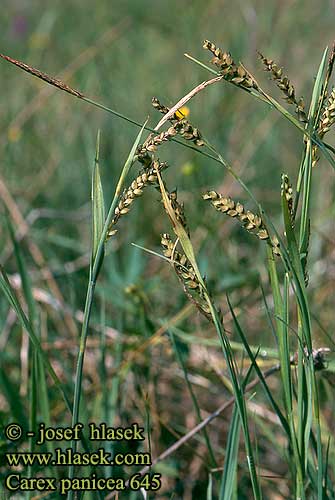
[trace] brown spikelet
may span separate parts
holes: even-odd
[[[25,71],[50,84],[58,88],[79,98],[83,98],[84,94],[77,90],[67,85],[63,82],[42,72],[41,71],[22,62],[14,59],[6,55],[0,54],[0,57],[17,66]]]
[[[143,165],[146,170],[152,168],[154,160],[154,154],[159,146],[164,143],[172,139],[177,133],[174,127],[172,125],[168,130],[155,136],[152,132],[148,137],[144,143],[138,146],[137,151],[137,158],[139,162]]]
[[[294,223],[293,216],[294,218],[293,211],[293,191],[292,186],[289,181],[287,174],[282,174],[281,190],[282,194],[283,195],[284,195],[287,202],[288,209],[291,219],[291,223],[293,228]]]
[[[193,127],[187,119],[180,119],[175,125],[175,127],[177,131],[185,140],[192,141],[195,145],[199,147],[204,146],[204,143],[205,144],[203,140],[200,132],[197,128]]]
[[[164,115],[168,113],[170,109],[162,104],[160,102],[156,97],[153,97],[152,100],[152,106],[156,109],[161,113]],[[177,117],[176,118],[177,120]]]
[[[173,124],[166,130],[156,135],[151,133],[143,144],[139,145],[137,149],[137,158],[139,162],[143,164],[144,168],[151,168],[154,160],[154,154],[160,145],[171,140],[178,134],[182,135],[187,140],[192,140],[196,145],[200,146],[204,144],[201,138],[200,132],[195,128],[185,119],[173,118],[169,121]],[[164,115],[170,110],[162,106],[157,99],[153,99],[159,109],[164,109]]]
[[[271,239],[271,243],[273,254],[279,257],[281,256],[280,245],[278,238],[275,236],[274,235]]]
[[[107,232],[107,239],[113,236],[118,231],[114,228],[121,216],[126,215],[130,210],[131,206],[136,198],[139,198],[143,193],[143,189],[149,185],[155,185],[157,182],[157,170],[161,171],[167,167],[167,163],[158,161],[160,160],[154,160],[152,169],[143,169],[136,178],[132,182],[128,188],[124,190],[117,207],[115,208],[114,215]]]
[[[213,43],[209,40],[205,40],[202,47],[212,52],[213,56],[211,63],[218,67],[220,71],[224,78],[232,83],[245,89],[253,88],[258,89],[258,84],[249,72],[245,69],[241,63],[237,64],[234,61],[230,53],[228,52],[224,52]]]
[[[280,255],[279,244],[278,240],[274,237],[270,239],[268,232],[261,217],[248,210],[245,210],[244,206],[240,202],[236,202],[229,197],[224,197],[215,191],[209,191],[203,194],[203,200],[209,200],[216,210],[226,214],[233,218],[237,218],[247,231],[257,236],[261,240],[268,240],[271,244],[273,250],[276,255]]]
[[[321,116],[319,121],[318,130],[319,137],[322,139],[329,131],[335,122],[335,87],[333,87],[331,92],[329,96],[325,102]],[[317,163],[319,159],[317,152],[319,146],[313,145],[312,150],[312,166],[314,167]]]
[[[179,221],[186,231],[189,236],[189,230],[185,214],[184,208],[184,204],[179,202],[177,198],[177,190],[175,189],[174,191],[168,192],[167,190],[167,194],[169,198],[171,205],[177,220]]]
[[[272,60],[265,58],[259,51],[259,56],[265,67],[265,70],[269,72],[274,80],[275,80],[278,87],[285,95],[285,100],[289,103],[295,105],[295,110],[301,122],[307,122],[307,117],[304,110],[305,105],[304,104],[303,98],[297,99],[294,86],[290,81],[287,76],[283,75],[283,69],[278,67],[278,65]]]
[[[156,152],[157,148],[162,144],[172,139],[177,133],[176,129],[172,126],[166,131],[162,132],[158,135],[150,134],[148,138],[143,145],[139,146],[138,151],[138,155],[141,156],[147,152],[152,153]]]
[[[321,116],[318,131],[320,138],[322,138],[330,129],[334,125],[335,121],[335,87],[333,87],[331,92],[327,100]]]
[[[260,216],[255,214],[248,210],[246,211],[243,205],[237,201],[237,203],[229,197],[227,198],[219,194],[215,191],[209,191],[203,195],[203,200],[209,200],[216,210],[238,219],[242,223],[244,228],[248,231],[256,235],[260,239],[265,240],[269,238],[268,233]]]
[[[191,264],[185,255],[176,250],[176,242],[173,242],[169,234],[165,233],[161,235],[161,244],[163,248],[163,254],[170,259],[172,264],[179,279],[183,286],[185,294],[195,305],[198,309],[208,320],[212,321],[209,307],[205,299],[203,289]]]
[[[329,58],[328,63],[325,79],[323,87],[324,89],[322,99],[322,110],[321,115],[319,119],[317,132],[318,132],[320,138],[322,139],[327,132],[328,132],[335,122],[335,88],[333,87],[330,94],[328,92],[328,86],[330,78],[332,74],[335,60],[335,43],[334,41],[332,48]],[[318,146],[314,144],[312,147],[312,167],[317,166],[316,165],[319,160],[319,158],[317,154],[318,150]]]
[[[327,69],[323,89],[324,87],[323,98],[322,107],[325,108],[328,94],[328,86],[333,70],[335,59],[335,42],[334,40],[333,44],[328,61]]]

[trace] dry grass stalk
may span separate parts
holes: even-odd
[[[214,78],[205,81],[201,83],[194,88],[187,94],[180,99],[162,118],[158,123],[155,128],[156,132],[158,130],[181,108],[191,99],[200,92],[204,90],[205,88],[222,80],[223,76],[221,75]]]
[[[202,139],[200,131],[195,127],[193,127],[187,119],[183,117],[181,111],[176,111],[170,116],[169,120],[172,124],[177,133],[181,135],[184,139],[192,141],[195,145],[200,147],[204,145],[204,141]],[[170,108],[162,105],[158,99],[154,97],[152,100],[152,106],[164,115],[166,115],[170,112]]]

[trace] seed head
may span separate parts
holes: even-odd
[[[168,232],[161,235],[161,244],[163,248],[163,253],[167,258],[171,259],[171,262],[179,279],[183,285],[184,291],[190,300],[194,303],[201,313],[205,315],[207,319],[212,320],[209,307],[205,299],[203,289],[191,264],[185,255],[176,250],[176,242],[173,242]]]
[[[276,81],[278,88],[284,93],[285,97],[284,99],[289,103],[295,105],[295,110],[301,122],[307,122],[307,118],[306,114],[304,110],[305,106],[304,103],[303,98],[298,99],[296,98],[295,89],[293,85],[290,81],[287,76],[283,76],[283,69],[278,67],[278,65],[272,60],[268,59],[259,52],[259,56],[265,67],[265,70],[271,73],[272,78]]]
[[[127,214],[130,210],[131,206],[136,198],[140,197],[143,193],[143,189],[150,184],[155,185],[158,181],[157,172],[167,168],[167,163],[158,161],[160,160],[153,160],[153,166],[149,169],[143,169],[136,178],[132,182],[128,188],[124,190],[117,207],[115,208],[114,215],[108,230],[107,239],[115,235],[117,231],[115,227],[120,217]]]
[[[287,202],[288,208],[290,214],[292,226],[293,224],[294,215],[293,212],[293,190],[288,178],[287,174],[283,174],[282,176],[282,180],[281,187],[282,196],[284,196]]]
[[[258,89],[257,83],[253,77],[246,70],[241,63],[237,64],[234,61],[231,54],[228,52],[224,52],[213,43],[208,40],[204,40],[203,47],[208,50],[215,56],[211,59],[211,63],[218,67],[221,73],[225,79],[233,83],[238,86],[248,89],[253,88]]]

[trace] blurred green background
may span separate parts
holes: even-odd
[[[261,85],[280,100],[282,96],[264,72],[256,54],[258,50],[284,67],[298,92],[308,104],[315,74],[325,47],[335,39],[333,1],[292,0],[270,1],[171,0],[167,2],[123,0],[75,1],[3,0],[0,16],[0,52],[60,78],[89,97],[143,123],[147,116],[152,127],[161,118],[150,105],[154,95],[169,107],[210,74],[184,57],[185,52],[207,63],[210,57],[201,47],[206,37],[244,63]],[[76,340],[86,291],[90,246],[90,189],[97,129],[101,129],[101,171],[106,201],[110,200],[120,171],[137,133],[136,127],[56,89],[0,59],[0,148],[1,154],[0,193],[20,239],[39,305],[42,338],[63,381],[71,388],[76,352]],[[106,413],[118,422],[145,419],[145,393],[149,394],[154,429],[153,450],[156,455],[175,440],[164,425],[169,420],[178,434],[197,421],[167,336],[150,350],[130,358],[125,377],[117,380],[124,393],[119,397],[112,380],[118,366],[167,320],[179,312],[188,303],[169,265],[131,246],[132,241],[159,252],[159,233],[171,231],[156,191],[149,188],[119,225],[117,237],[111,243],[97,291],[92,324],[106,324],[110,329],[103,364],[99,328],[93,329],[86,358],[85,384],[88,418],[101,416],[101,402],[108,398]],[[170,161],[166,177],[170,189],[176,187],[185,206],[199,262],[223,310],[227,311],[224,293],[229,291],[255,345],[274,346],[261,299],[260,281],[266,286],[265,254],[262,244],[202,202],[201,193],[210,187],[246,203],[246,195],[222,167],[199,154],[176,144],[167,144],[159,150],[160,159]],[[280,229],[280,172],[287,172],[295,185],[302,147],[302,134],[276,113],[236,88],[223,83],[208,88],[189,103],[189,118],[233,166]],[[324,346],[323,328],[330,333],[334,328],[331,292],[334,275],[333,178],[330,166],[322,158],[314,173],[310,297],[315,317],[315,343]],[[179,340],[205,416],[220,404],[225,390],[219,375],[224,367],[218,347],[208,348],[200,343],[216,336],[193,310],[190,318],[178,323],[182,331],[200,337],[199,345]],[[27,406],[23,360],[24,344],[22,334],[5,301],[0,297],[1,364]],[[183,498],[196,498],[196,491],[204,492],[206,476],[192,452],[182,451],[165,473],[174,479],[163,484],[166,491],[174,491]],[[0,259],[15,282],[18,272],[2,211]],[[1,419],[11,419],[13,410],[5,396],[1,396]],[[56,399],[51,401],[55,420],[66,421],[64,409],[58,409]],[[200,441],[193,446],[199,454],[204,446]],[[193,471],[187,484],[187,468]]]

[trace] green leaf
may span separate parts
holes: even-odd
[[[35,301],[33,295],[31,283],[27,268],[24,260],[20,246],[17,241],[15,235],[15,231],[9,216],[7,216],[7,223],[11,239],[13,246],[16,259],[21,280],[22,288],[23,292],[28,308],[28,314],[31,324],[34,324],[36,320],[36,306]]]
[[[25,314],[19,302],[13,289],[10,284],[9,280],[5,271],[0,264],[0,287],[4,293],[9,303],[16,313],[19,320],[22,326],[27,332],[32,343],[36,349],[40,354],[47,369],[55,384],[60,391],[67,407],[71,412],[71,405],[67,396],[58,377],[50,363],[41,346],[39,340],[36,335],[31,324]]]
[[[233,494],[236,487],[239,448],[241,425],[240,414],[237,406],[235,403],[231,419],[230,426],[226,448],[224,467],[220,487],[219,500],[230,500],[235,498]],[[243,389],[246,387],[253,369],[253,365],[251,364],[242,383]]]
[[[199,424],[202,420],[201,415],[201,411],[195,394],[191,385],[183,357],[178,346],[178,344],[175,340],[174,335],[171,329],[169,329],[170,336],[172,345],[176,355],[176,357],[182,369],[186,384],[188,388],[193,404],[197,418]],[[217,463],[215,457],[206,428],[204,428],[203,433],[206,444],[213,467],[217,467]]]
[[[236,480],[238,461],[238,454],[240,437],[241,423],[238,408],[235,404],[231,420],[227,443],[226,450],[223,474],[220,486],[219,500],[230,500],[233,495],[233,490]]]
[[[322,98],[323,94],[323,87],[327,66],[328,46],[324,51],[322,59],[319,66],[313,89],[312,97],[308,115],[310,127],[310,129],[314,128],[316,124],[316,119],[319,113]]]
[[[93,170],[92,181],[92,241],[92,263],[96,255],[97,249],[103,230],[105,219],[105,213],[104,198],[100,175],[99,161],[100,139],[100,129],[97,135],[95,161]]]
[[[0,366],[0,386],[2,395],[9,405],[11,418],[17,422],[21,425],[27,430],[29,429],[29,423],[26,416],[26,411],[24,406],[24,402],[21,397],[17,385],[12,382],[5,370],[5,366]]]
[[[228,294],[227,296],[227,300],[230,311],[233,319],[234,325],[243,343],[248,355],[259,378],[272,407],[275,412],[280,420],[283,428],[289,437],[289,427],[286,419],[282,413],[272,394],[272,393],[263,375],[263,374],[256,361],[256,356],[252,352],[248,343],[247,338],[243,331],[237,318],[234,310],[232,306]]]

